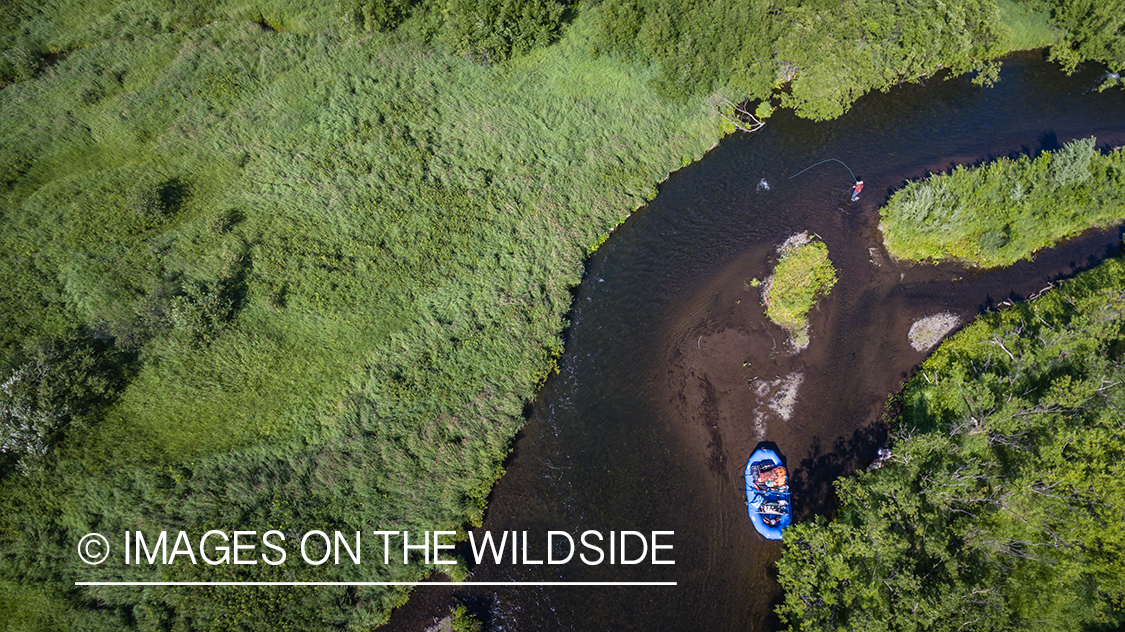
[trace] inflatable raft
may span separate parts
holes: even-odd
[[[758,532],[768,539],[781,540],[784,529],[791,523],[792,512],[788,482],[788,473],[779,455],[774,451],[767,448],[758,448],[749,458],[745,472],[745,479],[748,511],[751,520]]]

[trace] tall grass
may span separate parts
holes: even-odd
[[[779,255],[772,274],[763,285],[762,301],[766,307],[766,315],[789,333],[793,346],[798,350],[804,349],[810,343],[807,315],[819,299],[828,293],[837,281],[836,271],[828,256],[827,246],[823,242],[813,239],[806,233],[800,233],[791,237],[778,249]]]
[[[402,590],[232,591],[73,589],[82,578],[416,580],[434,568],[368,565],[335,569],[85,566],[70,553],[86,531],[236,529],[455,529],[477,521],[525,407],[561,352],[560,332],[589,247],[655,191],[654,184],[716,143],[720,124],[705,105],[662,103],[649,88],[650,70],[589,56],[589,23],[579,19],[559,43],[496,67],[444,53],[394,33],[307,32],[320,14],[302,9],[259,25],[255,5],[219,6],[161,25],[156,7],[179,15],[180,5],[150,5],[124,22],[125,7],[108,3],[50,7],[23,22],[51,46],[74,47],[29,79],[0,90],[0,292],[4,301],[0,364],[17,371],[27,345],[86,334],[122,351],[128,383],[54,436],[54,446],[25,473],[8,471],[0,483],[0,577],[29,598],[0,601],[0,612],[32,629],[53,618],[86,629],[169,627],[231,629],[365,628],[383,620]]]
[[[952,172],[909,183],[881,209],[881,228],[888,251],[897,258],[911,260],[956,260],[983,267],[1006,266],[1092,227],[1108,225],[1125,219],[1125,155],[1120,148],[1104,155],[1096,151],[1094,138],[1073,141],[1054,153],[1048,151],[1035,158],[1001,159],[971,170],[958,166]]]
[[[1063,31],[1050,25],[1050,14],[1043,10],[1037,10],[1030,5],[1014,0],[997,0],[1000,16],[1000,22],[1007,30],[1004,46],[1009,50],[1025,50],[1050,47],[1057,43],[1063,35]]]

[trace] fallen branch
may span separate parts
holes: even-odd
[[[764,125],[764,121],[760,120],[751,113],[741,106],[737,105],[725,98],[721,98],[720,102],[716,106],[717,113],[725,120],[733,125],[739,130],[750,133],[758,130]],[[736,118],[728,117],[724,112],[725,106],[729,106]],[[745,123],[746,119],[749,119],[749,126]]]

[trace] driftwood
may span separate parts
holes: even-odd
[[[720,98],[720,102],[716,106],[717,113],[725,120],[744,132],[754,132],[764,126],[764,121],[760,120],[743,107],[732,102],[724,98]],[[734,118],[728,117],[724,112],[725,107],[730,107],[732,111]]]

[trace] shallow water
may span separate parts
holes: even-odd
[[[746,458],[760,440],[774,441],[791,464],[797,520],[831,511],[831,480],[870,463],[888,432],[880,420],[885,401],[926,355],[911,348],[905,333],[916,319],[947,310],[966,320],[1007,300],[1018,301],[1119,251],[1121,229],[1090,234],[1000,272],[967,271],[953,266],[903,266],[888,259],[877,237],[877,209],[904,180],[993,158],[1054,148],[1074,138],[1097,135],[1099,149],[1125,144],[1125,90],[1094,92],[1105,72],[1093,66],[1068,78],[1034,52],[1008,59],[995,88],[978,88],[960,77],[863,97],[841,120],[813,124],[782,112],[757,133],[728,138],[700,161],[671,176],[653,202],[623,225],[590,260],[586,278],[576,293],[559,374],[546,382],[515,445],[507,471],[493,492],[484,528],[491,531],[674,530],[674,566],[479,566],[471,581],[677,581],[677,587],[422,588],[392,619],[389,629],[416,630],[447,610],[450,597],[469,601],[493,630],[763,630],[777,627],[771,611],[779,592],[773,567],[782,546],[759,537],[746,515],[741,479]],[[776,245],[799,230],[815,233],[827,244],[840,281],[811,317],[812,344],[798,355],[787,351],[784,332],[765,320],[752,279],[766,277]],[[842,160],[867,184],[859,203],[848,202],[852,177],[836,162],[819,166],[792,180],[789,176],[826,157]],[[767,401],[786,385],[799,384],[789,419]]]

